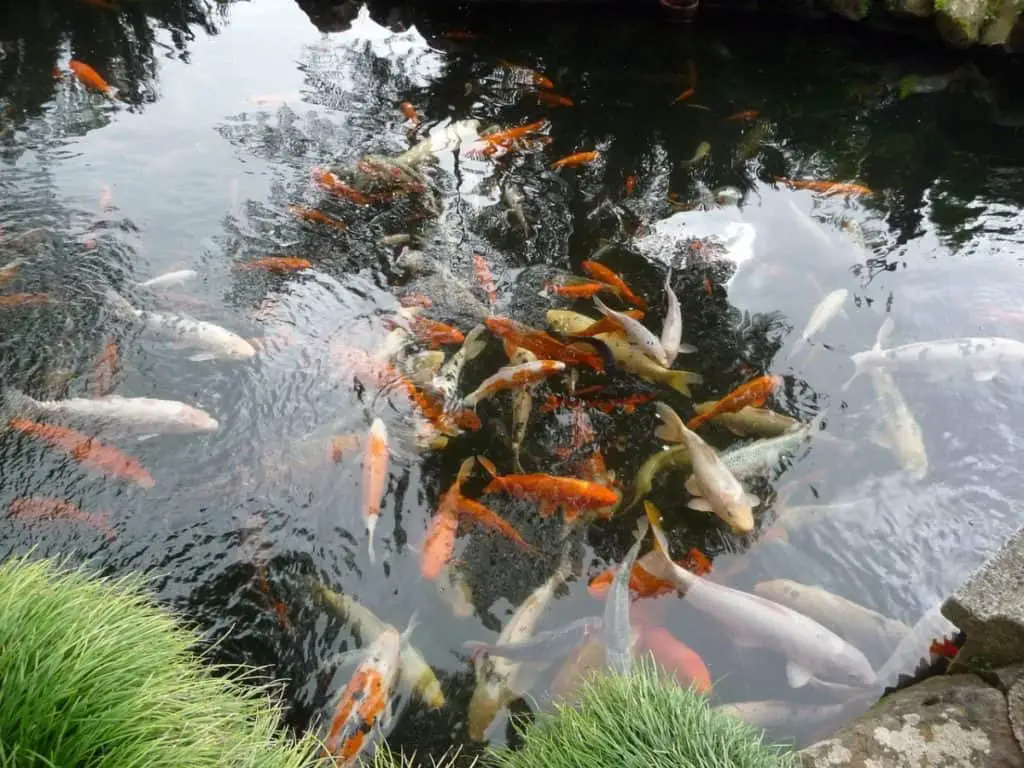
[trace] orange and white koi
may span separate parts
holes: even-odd
[[[316,167],[311,170],[311,175],[316,183],[329,193],[337,197],[343,197],[358,205],[367,205],[371,202],[369,197],[341,180],[337,175],[330,171]]]
[[[110,542],[116,541],[117,533],[110,525],[107,514],[101,514],[86,512],[70,502],[58,498],[34,496],[14,499],[9,505],[9,517],[21,520],[53,520],[57,519],[68,520],[84,524],[100,533]]]
[[[544,282],[544,293],[566,298],[577,299],[588,299],[593,297],[601,291],[612,291],[611,287],[605,283],[596,281],[581,281],[579,282],[569,282],[561,284],[552,282]]]
[[[418,125],[421,121],[416,109],[410,102],[406,101],[401,103],[400,110],[404,117],[414,126]]]
[[[489,304],[493,307],[497,300],[498,295],[494,276],[484,256],[478,253],[474,253],[473,256],[475,278],[487,296]]]
[[[621,323],[616,320],[614,316],[602,315],[602,317],[579,333],[574,335],[591,337],[603,333],[624,333],[625,331]],[[642,320],[646,314],[643,310],[633,309],[620,313],[638,321]],[[609,288],[606,284],[602,284],[605,288]]]
[[[761,113],[757,110],[746,110],[744,111],[740,111],[730,115],[724,119],[727,121],[742,122],[747,122],[752,121],[758,118]]]
[[[54,425],[44,424],[19,417],[10,419],[7,424],[13,429],[26,435],[37,438],[66,453],[75,461],[84,466],[107,476],[131,481],[145,488],[155,487],[155,481],[148,471],[136,459],[125,454],[113,447],[100,443],[97,439],[76,430]]]
[[[235,268],[241,271],[264,270],[268,272],[280,274],[308,269],[312,267],[312,262],[306,258],[287,257],[263,257],[236,264]]]
[[[503,68],[509,70],[515,75],[525,78],[533,84],[541,88],[550,89],[554,89],[554,83],[546,76],[534,70],[502,60],[498,64]]]
[[[395,627],[387,626],[366,649],[364,658],[339,696],[323,742],[326,756],[334,759],[334,766],[351,766],[375,738],[382,737],[390,725],[392,692],[399,680],[400,658],[403,639]]]
[[[111,339],[104,347],[94,367],[92,392],[95,397],[103,397],[109,394],[114,386],[114,380],[119,368],[119,354],[116,339]]]
[[[549,168],[553,170],[569,167],[576,167],[594,162],[600,158],[600,151],[583,151],[571,154],[557,160],[550,164]]]
[[[290,205],[287,210],[298,219],[312,223],[322,224],[338,230],[346,230],[347,226],[344,222],[325,213],[316,209],[300,206]]]
[[[549,517],[561,506],[567,522],[573,522],[579,518],[581,511],[610,506],[618,501],[618,494],[606,486],[576,478],[562,477],[540,473],[526,474],[499,475],[495,466],[489,459],[477,456],[478,460],[493,478],[484,490],[485,494],[501,492],[538,503],[540,516]]]
[[[601,263],[591,260],[581,262],[581,269],[594,279],[608,284],[616,295],[628,303],[645,311],[649,308],[646,300],[634,292],[618,274]]]
[[[460,344],[464,342],[465,336],[460,330],[444,323],[417,315],[408,322],[409,330],[417,340],[433,349],[449,344]]]
[[[377,417],[372,424],[364,451],[362,476],[363,516],[367,532],[369,557],[371,562],[375,562],[375,553],[373,545],[374,530],[381,511],[382,504],[386,489],[389,455],[388,435],[384,422]]]
[[[659,665],[674,676],[681,685],[691,687],[699,693],[706,694],[711,691],[711,678],[706,665],[697,653],[680,641],[665,628],[653,625],[638,625],[639,635],[638,650],[652,654]]]
[[[455,500],[455,509],[461,518],[467,518],[478,524],[496,531],[500,533],[526,551],[532,551],[533,547],[524,539],[514,527],[499,515],[481,502],[459,495]]]
[[[455,480],[442,497],[428,527],[421,554],[420,571],[423,578],[434,581],[438,579],[451,558],[454,550],[459,520],[458,501],[461,497],[461,487],[470,474],[476,460],[471,456],[463,462]]]
[[[808,190],[828,196],[839,194],[843,195],[864,196],[873,194],[873,190],[863,185],[858,184],[819,180],[796,180],[783,177],[775,177],[776,182],[783,183],[793,189],[802,190]]]
[[[748,406],[757,408],[763,407],[768,397],[784,383],[781,376],[765,374],[741,385],[715,403],[712,407],[693,417],[687,424],[688,429],[694,430],[710,419],[723,414],[737,412]]]
[[[474,391],[463,398],[463,405],[468,408],[474,407],[480,402],[501,391],[529,387],[551,376],[564,372],[567,364],[553,360],[538,360],[517,365],[505,366],[489,377]]]
[[[492,333],[516,346],[527,349],[542,359],[562,361],[568,365],[584,365],[602,373],[606,366],[600,356],[586,352],[560,342],[546,333],[504,317],[493,316],[485,319],[485,324]]]
[[[101,93],[110,98],[114,98],[115,94],[114,89],[100,76],[98,72],[86,63],[73,59],[69,61],[68,66],[77,78],[87,87]]]

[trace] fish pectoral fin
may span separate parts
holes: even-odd
[[[206,362],[211,361],[216,359],[215,355],[211,353],[207,352],[200,353],[194,354],[188,357],[189,360],[193,362]]]
[[[695,474],[691,474],[687,479],[684,485],[685,490],[692,496],[701,497],[704,493],[703,488],[697,479]]]
[[[998,372],[997,368],[993,367],[985,366],[974,369],[973,374],[974,381],[981,383],[991,381],[997,376]]]
[[[679,348],[678,346],[677,354],[693,354],[699,351],[696,346],[686,343],[680,343]]]
[[[687,504],[688,508],[693,510],[711,513],[714,511],[709,500],[703,497],[695,497],[690,499]]]
[[[744,498],[745,502],[752,508],[757,508],[760,504],[760,499],[756,495],[749,493],[745,493]]]
[[[786,663],[786,676],[789,686],[793,688],[801,688],[807,685],[811,681],[812,677],[811,673],[798,665],[792,661]]]

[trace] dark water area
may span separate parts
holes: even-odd
[[[684,339],[699,348],[674,364],[705,376],[694,401],[718,398],[756,374],[780,374],[786,382],[768,404],[805,422],[823,414],[823,433],[748,486],[761,500],[754,534],[736,537],[710,515],[689,510],[680,472],[659,477],[650,497],[662,510],[676,557],[696,547],[713,559],[712,576],[743,590],[764,579],[787,578],[819,586],[911,625],[953,589],[1020,524],[1020,366],[1008,365],[991,381],[898,372],[895,380],[923,434],[929,467],[919,480],[869,437],[884,417],[868,375],[841,389],[854,370],[849,355],[869,348],[886,314],[896,321],[891,344],[966,336],[1024,335],[1024,88],[1014,66],[954,55],[898,38],[864,38],[849,30],[772,22],[770,35],[751,17],[743,27],[671,25],[662,14],[557,13],[537,10],[424,15],[394,9],[347,20],[313,12],[327,34],[289,0],[227,4],[94,1],[23,5],[3,11],[0,41],[0,267],[21,260],[0,293],[0,378],[37,399],[90,396],[103,350],[113,339],[121,354],[115,394],[179,400],[208,411],[221,425],[215,434],[126,439],[90,432],[136,458],[156,480],[152,489],[106,477],[44,442],[9,428],[0,433],[0,508],[21,497],[52,496],[108,517],[115,541],[76,520],[0,519],[0,552],[72,557],[108,574],[149,573],[157,597],[202,631],[218,660],[258,665],[284,684],[289,726],[301,732],[328,713],[340,680],[331,658],[359,644],[309,593],[311,578],[350,595],[399,628],[417,615],[414,642],[440,677],[448,704],[438,712],[411,703],[389,739],[393,746],[435,754],[467,741],[466,710],[475,681],[463,640],[493,640],[517,605],[557,568],[561,525],[505,495],[484,499],[537,549],[528,555],[504,538],[475,528],[461,533],[455,557],[472,606],[462,617],[419,572],[424,531],[464,458],[482,453],[512,472],[510,399],[505,393],[479,406],[483,429],[457,436],[441,451],[416,445],[417,415],[395,394],[369,386],[338,362],[337,349],[381,350],[405,293],[425,293],[435,301],[430,316],[469,332],[488,301],[474,277],[474,253],[482,254],[496,277],[496,312],[542,328],[553,305],[597,316],[592,306],[537,295],[547,279],[597,256],[651,302],[647,326],[661,330],[666,267],[683,310]],[[361,205],[329,196],[309,178],[312,167],[353,168],[366,154],[396,156],[430,134],[467,118],[502,129],[545,118],[550,139],[491,158],[455,146],[424,164],[432,189]],[[658,621],[703,657],[715,682],[715,704],[762,698],[833,704],[829,693],[789,689],[777,653],[733,647],[713,621],[675,598],[657,600]],[[587,591],[587,579],[621,559],[631,542],[638,506],[575,532],[575,577],[539,622],[545,630],[604,609]],[[111,308],[110,288],[137,306],[209,320],[259,344],[251,359],[208,361],[150,337]],[[589,411],[599,448],[629,497],[639,465],[660,448],[650,405],[630,413]],[[376,417],[387,425],[392,450],[372,564],[361,514],[362,447],[329,457],[332,436],[364,436]],[[571,413],[534,409],[522,458],[526,471],[568,473],[570,464],[557,450],[571,441]],[[691,401],[622,371],[605,378],[583,372],[579,384],[608,384],[610,394],[653,392],[688,418]],[[820,299],[838,288],[849,291],[843,312],[800,353],[789,353]],[[745,263],[704,262],[685,240],[738,231]],[[776,535],[786,505],[856,501],[855,513],[824,514]],[[467,393],[506,361],[500,343],[489,336],[487,350],[467,365],[460,392]],[[778,177],[858,183],[871,195],[824,195],[775,182]],[[118,91],[118,101],[88,90],[67,70],[69,58],[87,62]],[[283,275],[238,267],[267,255],[308,258],[313,268]],[[412,275],[386,237],[408,233],[427,266]],[[552,106],[529,77],[506,62],[543,72],[574,106]],[[167,290],[146,290],[138,282],[181,268],[199,276]],[[522,189],[528,237],[502,200],[510,185]],[[554,171],[549,164],[573,152],[599,150],[595,163]],[[322,211],[348,228],[298,219],[289,207]],[[48,305],[5,304],[2,295],[48,293]],[[718,449],[741,443],[714,425],[701,433]],[[806,741],[815,731],[795,722],[771,737]],[[735,187],[739,205],[717,205],[713,191]],[[566,387],[558,378],[537,389],[537,404]],[[423,123],[414,129],[399,109],[412,103]],[[478,496],[486,477],[478,470],[465,492]],[[533,695],[545,702],[543,676]]]

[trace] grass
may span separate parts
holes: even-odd
[[[265,768],[293,768],[315,764],[316,744],[311,738],[297,743],[280,736],[280,713],[267,688],[245,684],[246,670],[206,665],[191,652],[196,637],[146,597],[139,579],[100,580],[82,570],[65,571],[52,562],[13,559],[0,566],[0,766],[37,766],[127,768],[246,766]]]
[[[586,682],[576,707],[561,705],[520,730],[523,746],[517,750],[501,749],[491,751],[484,763],[499,768],[717,768],[790,768],[797,765],[794,756],[781,747],[765,745],[757,732],[734,718],[711,710],[705,698],[665,677],[651,659],[637,663],[631,676],[598,675]]]

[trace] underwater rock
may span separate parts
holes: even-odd
[[[853,21],[859,21],[865,18],[868,14],[871,8],[871,0],[823,0],[822,5],[831,12]]]
[[[978,42],[981,30],[988,16],[988,3],[984,0],[939,0],[936,4],[936,26],[941,36],[954,47],[964,48]]]
[[[886,7],[889,12],[898,15],[926,18],[932,15],[935,9],[933,0],[886,0]]]

